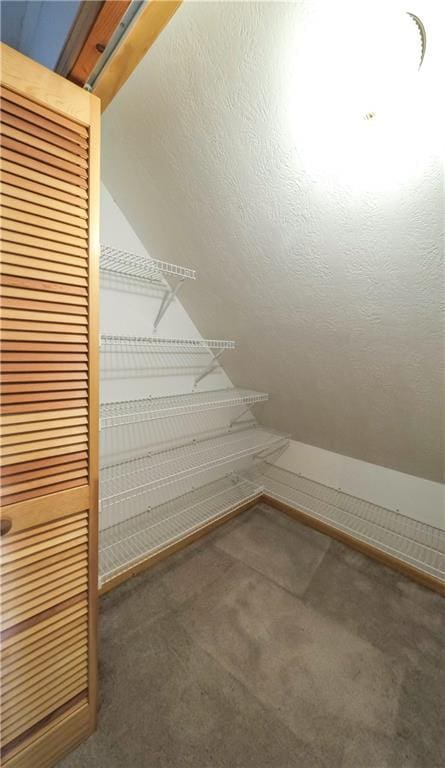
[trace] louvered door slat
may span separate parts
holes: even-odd
[[[62,148],[50,138],[50,133],[44,140],[34,133],[32,124],[28,124],[28,130],[24,131],[13,127],[7,121],[2,118],[2,122],[1,131],[3,135],[8,136],[15,140],[20,144],[24,143],[26,146],[35,147],[40,149],[53,158],[50,162],[57,162],[58,159],[63,159],[79,167],[78,173],[86,178],[88,164],[85,158],[85,152],[78,146],[76,152],[68,151]]]
[[[10,670],[14,672],[22,668],[28,668],[32,665],[38,665],[41,658],[54,652],[57,648],[61,648],[71,640],[82,636],[87,637],[87,628],[84,619],[81,617],[60,628],[57,626],[53,626],[37,640],[35,638],[31,645],[24,643],[21,654],[18,649],[13,653],[9,653],[6,648],[3,654],[3,667],[6,675]]]
[[[43,116],[53,127],[53,132],[58,133],[67,128],[71,133],[73,137],[73,141],[76,141],[76,137],[86,140],[88,137],[88,129],[76,120],[73,120],[64,115],[59,110],[56,115],[54,110],[37,101],[30,99],[15,90],[2,88],[1,96],[13,104],[20,105],[38,118]],[[37,120],[33,116],[32,121]]]
[[[51,165],[46,169],[43,163],[40,171],[25,166],[26,159],[22,164],[3,158],[0,161],[0,168],[6,172],[50,188],[44,193],[48,195],[57,196],[56,190],[62,191],[74,198],[80,197],[86,201],[88,197],[86,187],[80,180],[78,185],[74,183],[57,178],[54,174],[54,169],[50,173]],[[62,176],[66,178],[66,173]],[[60,175],[58,170],[56,174]],[[32,167],[36,167],[35,163]]]
[[[52,176],[58,179],[67,181],[86,189],[86,184],[85,175],[82,169],[67,161],[53,156],[39,149],[33,147],[4,135],[0,133],[0,144],[4,159],[43,173],[47,173]]]
[[[73,145],[78,145],[85,150],[88,146],[87,139],[80,136],[77,132],[71,131],[56,123],[29,110],[23,105],[16,104],[6,97],[0,99],[0,108],[3,112],[3,118],[6,123],[19,118],[22,123],[23,130],[29,130],[29,123],[33,128],[35,135],[50,141],[60,146],[70,149],[70,151],[76,151]],[[87,151],[81,156],[88,157]],[[48,131],[52,135],[48,139]],[[43,129],[43,135],[39,130]]]
[[[73,206],[61,205],[60,203],[56,206],[54,200],[48,199],[44,199],[40,196],[36,196],[23,190],[21,196],[18,189],[5,183],[3,187],[4,203],[6,207],[16,209],[18,205],[21,211],[27,214],[37,216],[47,221],[47,225],[53,224],[58,226],[61,222],[86,231],[88,227],[86,212]]]
[[[0,107],[3,117],[3,125],[8,125],[19,130],[29,133],[49,143],[67,150],[71,153],[79,153],[80,157],[88,158],[88,143],[87,139],[83,139],[72,132],[67,131],[64,133],[58,134],[54,123],[45,122],[45,126],[41,128],[35,114],[14,105],[6,99],[0,99]],[[69,135],[70,138],[64,138]],[[43,118],[41,122],[43,126]]]
[[[46,312],[39,307],[32,309],[8,308],[0,301],[0,317],[8,321],[13,320],[28,321],[33,322],[63,324],[79,326],[87,326],[88,322],[86,316],[79,316],[71,313],[63,314]]]
[[[79,227],[76,223],[72,224],[65,221],[52,220],[46,216],[43,216],[41,212],[34,213],[23,208],[19,209],[16,207],[17,203],[13,198],[3,197],[3,211],[5,217],[18,221],[22,221],[26,223],[47,229],[59,231],[62,242],[65,234],[69,234],[75,237],[86,239],[87,235],[86,230],[86,224]]]
[[[43,312],[52,313],[52,316],[57,313],[65,313],[70,316],[70,322],[88,323],[87,314],[87,308],[70,305],[61,305],[55,302],[41,301],[34,301],[31,299],[26,299],[14,298],[0,294],[0,307],[7,311],[9,309],[15,312],[22,310],[28,310],[35,313],[39,313]],[[76,319],[76,315],[82,316],[80,319]]]
[[[96,98],[2,45],[1,131],[1,222],[0,315],[1,341],[1,508],[2,518],[1,557],[2,592],[1,597],[1,763],[19,768],[52,766],[74,742],[94,729],[96,700],[97,500],[97,438],[98,428],[97,381],[98,181],[98,132],[99,106]],[[46,739],[48,751],[41,750]]]
[[[8,184],[7,193],[13,195],[15,190],[23,190],[23,199],[28,200],[30,199],[43,205],[49,206],[57,210],[66,210],[79,216],[83,215],[88,218],[87,207],[88,209],[87,196],[82,199],[61,190],[55,191],[45,184],[26,179],[22,174],[15,175],[7,170],[2,168],[0,163],[0,179],[3,184]]]

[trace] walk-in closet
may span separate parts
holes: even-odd
[[[6,768],[438,768],[445,765],[445,538],[444,104],[441,95],[445,57],[443,8],[432,0],[418,0],[408,9],[400,0],[253,2],[182,0],[2,0],[0,27],[0,179],[1,183],[0,348],[0,501],[0,764]]]

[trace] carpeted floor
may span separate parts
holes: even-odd
[[[445,600],[344,546],[261,504],[167,561],[108,594],[101,602],[100,709],[98,732],[61,764],[65,768],[441,768],[445,765]]]

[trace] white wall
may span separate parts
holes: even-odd
[[[366,81],[360,65],[370,61],[377,70],[384,57],[379,36],[370,38],[371,55],[361,55],[368,36],[361,33],[376,23],[384,32],[394,9],[407,10],[403,0],[361,1],[300,0],[292,3],[184,3],[103,116],[104,179],[148,250],[159,258],[183,261],[199,271],[199,290],[185,289],[184,306],[204,335],[237,337],[239,349],[225,360],[226,371],[238,384],[268,391],[272,396],[262,418],[266,424],[291,433],[295,440],[370,463],[436,481],[444,480],[444,351],[443,138],[445,126],[441,77],[444,70],[443,4],[432,0],[417,0],[413,9],[426,23],[428,39],[424,66],[402,100],[400,88],[390,87],[388,105]],[[401,59],[397,34],[392,42],[392,63]],[[376,109],[376,119],[365,121],[362,112]],[[383,74],[390,84],[391,66]]]

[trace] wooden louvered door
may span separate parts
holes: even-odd
[[[70,749],[94,730],[96,707],[96,668],[98,424],[98,209],[100,108],[98,98],[2,45],[1,88],[1,482],[1,764],[9,768],[42,768],[53,765]]]

